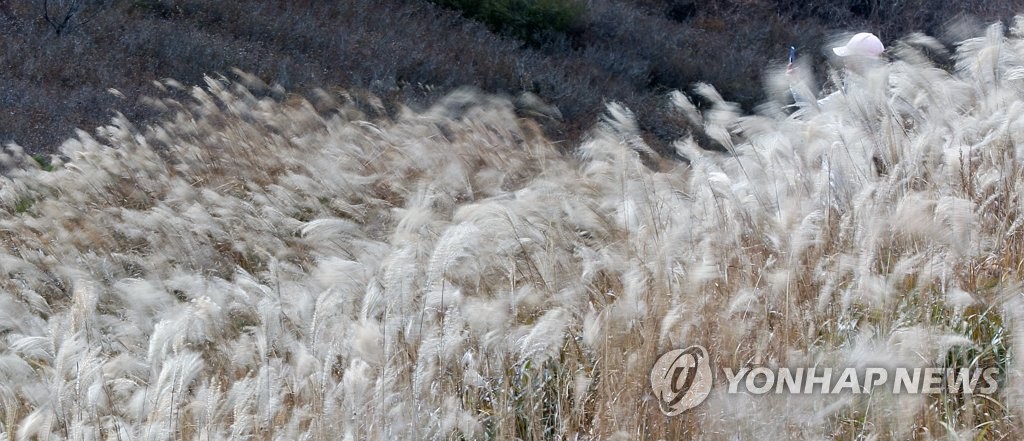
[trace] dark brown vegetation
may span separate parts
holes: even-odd
[[[204,75],[228,74],[233,66],[300,94],[316,88],[362,88],[381,96],[392,111],[399,102],[419,106],[466,84],[497,93],[533,92],[559,107],[563,121],[547,126],[552,137],[571,140],[594,122],[605,101],[620,100],[639,114],[641,127],[652,144],[677,137],[687,127],[664,108],[664,92],[702,81],[712,83],[729,99],[750,108],[763,99],[762,73],[767,65],[782,62],[790,44],[820,63],[827,37],[844,30],[871,29],[888,41],[914,29],[941,36],[944,22],[968,14],[981,22],[1009,18],[1014,11],[1008,1],[960,2],[954,5],[936,0],[801,2],[789,0],[595,0],[493,1],[484,2],[408,0],[273,0],[240,2],[203,0],[5,0],[0,7],[0,141],[14,141],[33,151],[51,151],[77,127],[88,129],[106,122],[115,108],[135,121],[149,121],[158,113],[142,104],[139,97],[157,94],[151,81],[170,77],[189,85],[200,83]],[[544,3],[548,9],[525,10],[519,4]],[[472,5],[486,3],[501,6],[485,10]],[[124,97],[108,92],[116,88]]]

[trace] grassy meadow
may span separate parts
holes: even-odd
[[[153,124],[137,125],[124,116],[64,142],[56,155],[33,156],[11,143],[0,154],[0,434],[2,440],[365,440],[535,440],[786,440],[1019,439],[1024,436],[1024,284],[1024,20],[1006,29],[998,24],[952,48],[949,67],[931,61],[945,46],[918,34],[889,45],[890,63],[848,78],[844,91],[822,106],[784,107],[785,87],[769,88],[770,101],[746,113],[707,84],[662,94],[663,104],[725,150],[707,150],[694,135],[675,139],[668,155],[644,142],[633,110],[612,101],[578,144],[554,141],[510,99],[460,88],[422,109],[385,109],[381,99],[365,92],[332,90],[297,97],[242,72],[192,86],[162,79],[163,93],[149,102],[166,115]],[[996,367],[1002,372],[997,393],[966,395],[728,395],[717,385],[708,401],[676,418],[662,415],[647,379],[659,354],[693,344],[704,345],[716,366],[935,366]]]

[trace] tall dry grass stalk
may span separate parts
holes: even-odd
[[[186,102],[160,101],[174,116],[160,125],[139,130],[121,117],[97,132],[66,141],[50,171],[11,145],[3,153],[0,215],[0,439],[278,439],[723,439],[1012,439],[1024,435],[1019,419],[1024,411],[1024,299],[1021,295],[1024,138],[1024,34],[994,25],[985,36],[960,44],[954,73],[931,66],[919,51],[922,36],[898,46],[892,64],[863,76],[828,106],[792,117],[771,111],[742,116],[708,85],[697,90],[714,105],[701,113],[680,93],[670,101],[730,149],[727,154],[703,150],[686,138],[674,145],[688,161],[654,170],[643,162],[658,154],[644,144],[629,110],[615,104],[574,155],[544,138],[504,100],[458,91],[423,113],[405,112],[394,120],[366,120],[356,104],[374,107],[373,97],[321,96],[317,101],[259,99],[240,84],[211,79]],[[725,395],[719,387],[706,403],[678,417],[664,417],[646,381],[658,354],[692,344],[704,344],[718,366],[941,366],[952,363],[1001,367],[1006,381],[993,396],[857,396]]]

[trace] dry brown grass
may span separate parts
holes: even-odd
[[[823,64],[822,49],[837,30],[872,29],[888,42],[911,31],[941,33],[943,23],[963,12],[987,21],[1009,18],[1017,5],[1007,1],[950,3],[931,0],[891,2],[843,1],[809,4],[805,2],[716,0],[707,2],[626,0],[590,0],[581,22],[566,32],[543,36],[544,44],[537,49],[425,0],[348,0],[340,2],[267,0],[242,3],[204,0],[76,0],[88,5],[59,36],[42,17],[40,0],[7,0],[0,5],[0,109],[0,142],[16,141],[32,152],[52,153],[63,139],[74,135],[75,128],[104,125],[115,108],[139,124],[153,122],[161,113],[142,104],[140,98],[158,93],[150,86],[153,79],[174,78],[187,84],[202,83],[204,75],[225,74],[237,67],[291,91],[310,95],[315,88],[366,89],[382,98],[388,111],[404,105],[422,108],[457,88],[472,85],[490,93],[514,96],[528,90],[559,107],[563,120],[544,122],[545,131],[552,139],[577,141],[598,119],[607,101],[621,101],[636,111],[646,141],[663,153],[671,153],[670,142],[695,128],[678,120],[661,97],[666,90],[686,88],[695,81],[712,82],[727,98],[750,108],[763,100],[764,66],[783,62],[789,45],[797,46],[801,58]],[[967,26],[948,43],[970,36],[975,27]],[[119,89],[124,98],[108,94],[109,87]],[[50,0],[52,7],[72,0]]]

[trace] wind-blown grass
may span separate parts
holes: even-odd
[[[643,143],[630,110],[616,105],[573,154],[546,139],[506,101],[465,91],[454,93],[423,113],[405,112],[395,120],[367,120],[356,104],[374,106],[372,97],[318,96],[317,101],[258,99],[239,84],[212,78],[186,102],[161,101],[174,117],[143,130],[118,117],[94,137],[83,132],[60,147],[63,154],[42,162],[9,145],[0,161],[5,171],[0,184],[0,431],[3,439],[846,439],[1016,438],[1023,434],[1024,368],[1015,355],[1024,351],[1021,204],[1024,145],[1024,40],[1016,27],[1008,35],[996,24],[986,36],[960,44],[954,73],[931,66],[910,42],[897,46],[893,63],[858,80],[831,104],[790,117],[776,110],[741,116],[708,85],[697,90],[715,106],[700,113],[682,93],[666,99],[730,150],[727,154],[703,150],[688,138],[674,144],[686,163],[663,159]],[[646,381],[657,355],[690,344],[704,344],[716,365],[940,366],[952,362],[1001,367],[1005,383],[993,396],[757,396],[713,394],[707,402],[679,417],[663,417]]]

